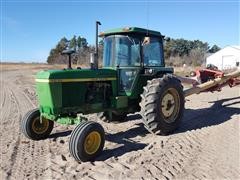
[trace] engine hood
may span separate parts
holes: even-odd
[[[65,70],[47,70],[38,72],[36,76],[36,82],[50,82],[48,83],[55,82],[77,82],[104,81],[111,81],[116,80],[116,70],[112,69],[99,69],[95,70],[91,69],[67,69]]]

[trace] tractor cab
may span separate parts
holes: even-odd
[[[140,28],[132,27],[130,28],[116,29],[104,32],[99,35],[104,38],[103,66],[103,68],[112,68],[117,70],[118,82],[118,88],[119,94],[130,93],[132,94],[132,91],[138,83],[139,76],[144,76],[146,79],[148,75],[152,77],[155,74],[162,68],[166,65],[164,64],[163,49],[163,37],[160,32]]]

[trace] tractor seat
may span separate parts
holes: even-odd
[[[64,54],[69,55],[70,55],[76,52],[75,50],[71,49],[66,49],[68,50],[63,50],[62,52],[63,56]]]

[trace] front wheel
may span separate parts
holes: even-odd
[[[22,120],[21,125],[23,134],[28,138],[34,140],[38,140],[47,138],[50,134],[53,128],[54,122],[43,117],[40,120],[40,114],[39,109],[33,109],[26,114]]]
[[[86,162],[87,161],[91,161],[95,159],[102,151],[104,146],[105,140],[105,136],[103,127],[98,123],[90,121],[86,121],[88,122],[83,122],[77,126],[75,128],[72,132],[71,135],[69,143],[69,149],[72,156],[78,161]]]

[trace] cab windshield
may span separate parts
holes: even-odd
[[[103,66],[106,67],[115,67],[113,66],[123,67],[140,66],[140,60],[141,62],[140,53],[140,48],[141,44],[139,39],[134,37],[121,35],[113,35],[106,37],[104,40],[104,45],[103,62]]]

